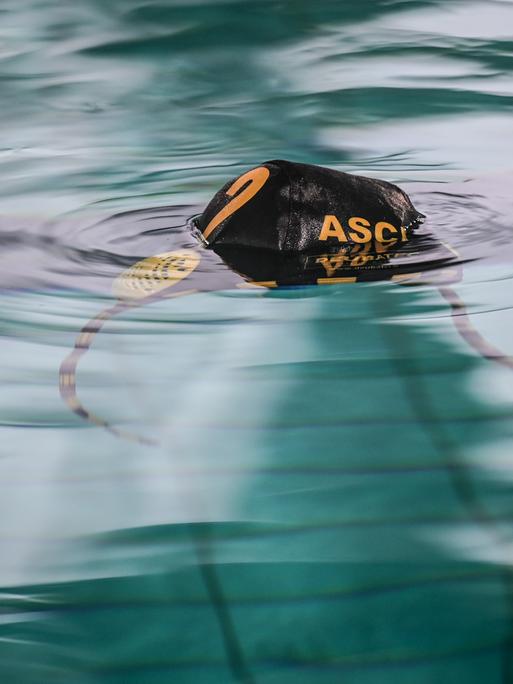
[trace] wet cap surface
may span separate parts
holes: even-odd
[[[316,251],[349,243],[361,244],[375,240],[385,243],[405,238],[424,217],[414,208],[408,196],[398,187],[388,182],[349,174],[322,167],[279,160],[274,160],[261,164],[227,183],[216,194],[195,223],[206,244],[232,246],[286,252]]]

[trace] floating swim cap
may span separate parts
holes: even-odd
[[[208,245],[229,246],[287,252],[323,251],[346,244],[364,244],[374,241],[384,244],[405,241],[424,216],[415,209],[408,196],[398,187],[388,182],[352,175],[327,168],[275,159],[265,163],[228,182],[213,198],[195,224],[203,239]]]

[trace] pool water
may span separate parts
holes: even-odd
[[[2,141],[0,148],[0,412],[1,554],[0,681],[8,683],[124,684],[199,683],[499,684],[513,682],[513,484],[513,318],[511,309],[513,181],[513,2],[295,2],[91,0],[65,4],[50,0],[5,1],[0,10]],[[449,267],[414,278],[287,288],[252,287],[194,239],[188,223],[224,182],[259,162],[282,157],[399,182],[427,218],[422,230],[455,255]],[[200,261],[192,277],[149,304],[116,310],[93,335],[76,368],[76,392],[86,417],[59,393],[59,371],[85,325],[116,305],[112,284],[121,273],[144,256],[193,249]]]

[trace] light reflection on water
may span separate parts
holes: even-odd
[[[223,180],[266,158],[287,157],[399,180],[428,218],[425,228],[460,251],[464,278],[449,285],[464,302],[473,329],[505,356],[513,354],[509,284],[511,276],[511,70],[510,3],[408,3],[308,3],[195,3],[85,2],[69,7],[35,0],[20,7],[6,3],[0,26],[5,77],[0,78],[5,135],[1,158],[1,422],[0,496],[2,613],[0,621],[0,675],[5,682],[340,682],[508,682],[513,679],[511,445],[513,438],[511,370],[467,343],[437,285],[404,286],[388,282],[267,291],[226,288],[227,268],[214,253],[205,253],[198,272],[206,291],[129,310],[107,322],[78,368],[78,394],[86,407],[114,425],[157,442],[154,447],[122,440],[72,414],[58,395],[58,370],[85,322],[112,303],[111,284],[120,271],[147,254],[196,246],[185,225]]]

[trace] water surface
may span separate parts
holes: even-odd
[[[513,682],[512,465],[513,428],[511,280],[513,2],[297,2],[86,0],[67,6],[53,0],[5,1],[0,12],[2,142],[0,146],[1,454],[0,674],[2,682],[101,684],[215,682],[404,684]],[[226,180],[266,159],[286,158],[389,179],[404,187],[427,218],[423,229],[458,253],[459,273],[443,286],[434,280],[345,284],[291,289],[243,288],[215,253],[203,251],[197,274],[202,291],[123,311],[108,320],[77,368],[77,390],[84,407],[115,428],[111,432],[74,414],[59,396],[59,368],[86,322],[113,305],[112,284],[121,271],[148,254],[198,247],[186,224]]]

